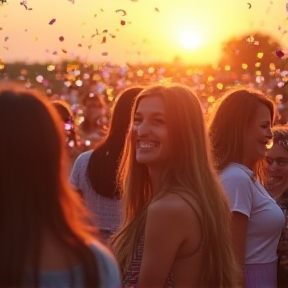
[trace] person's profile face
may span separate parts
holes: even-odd
[[[248,125],[248,128],[244,137],[244,159],[246,163],[256,163],[260,159],[265,156],[267,150],[267,146],[272,139],[271,122],[271,113],[268,107],[263,104],[259,104],[253,116],[254,116],[252,120]]]

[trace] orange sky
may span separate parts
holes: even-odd
[[[288,28],[286,1],[282,0],[250,0],[251,9],[249,9],[248,1],[240,0],[98,0],[74,0],[74,4],[67,0],[27,0],[27,7],[34,9],[30,11],[20,4],[21,0],[7,0],[8,4],[0,5],[0,58],[5,62],[17,60],[58,62],[63,59],[79,57],[86,61],[110,61],[119,63],[132,62],[161,61],[170,61],[177,55],[188,61],[196,63],[212,62],[216,61],[221,49],[221,42],[231,37],[253,30],[259,30],[265,33],[271,33],[281,44],[283,50],[287,50],[288,38],[288,33],[283,35],[284,30]],[[192,51],[184,48],[182,41],[186,34],[192,35],[194,42]],[[107,29],[106,42],[101,44],[104,29]],[[124,9],[127,14],[123,17],[121,12],[116,12],[117,9]],[[47,24],[55,17],[56,21],[53,25]],[[101,35],[92,36],[96,31],[96,27]],[[64,36],[64,42],[59,41],[60,36]],[[120,25],[121,20],[125,21],[127,25]],[[103,57],[103,51],[109,54]],[[62,53],[63,48],[68,53]],[[109,34],[115,35],[113,39]],[[83,47],[78,47],[79,43]]]

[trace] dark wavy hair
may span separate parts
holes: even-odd
[[[93,152],[89,161],[87,174],[94,191],[99,194],[105,197],[112,198],[119,198],[119,193],[116,182],[117,169],[119,164],[119,160],[125,144],[125,137],[129,127],[132,107],[134,101],[136,97],[143,89],[142,87],[132,87],[125,90],[117,96],[112,113],[111,123],[107,135],[103,141]]]
[[[66,252],[77,259],[82,265],[84,270],[84,282],[86,287],[98,287],[100,283],[97,271],[98,264],[88,244],[95,240],[91,230],[87,225],[88,218],[79,198],[68,183],[67,178],[64,132],[61,126],[61,121],[56,111],[48,100],[38,92],[15,86],[6,86],[0,86],[0,129],[1,133],[0,150],[0,281],[0,287],[22,287],[23,283],[24,272],[28,262],[32,264],[34,275],[34,287],[39,286],[39,278],[40,262],[43,240],[47,232],[54,236],[60,245],[66,248]],[[73,265],[67,257],[68,266]]]

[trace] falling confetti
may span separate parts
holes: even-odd
[[[276,53],[277,57],[281,58],[284,57],[285,54],[280,50],[278,50],[274,53]]]
[[[253,36],[250,36],[246,38],[246,43],[249,44],[253,44],[255,40]]]
[[[127,23],[123,20],[121,20],[120,24],[123,26]]]
[[[9,39],[9,37],[7,35],[4,39],[4,41],[10,40]]]
[[[51,54],[56,55],[58,55],[58,53],[59,52],[55,51]]]
[[[108,56],[108,52],[102,52],[102,56]]]
[[[102,40],[101,44],[106,43],[106,39],[105,35],[102,39]]]
[[[92,45],[89,45],[88,47],[89,51],[92,47]]]
[[[54,19],[50,20],[49,25],[53,25],[56,21],[55,17]]]
[[[125,10],[121,9],[119,9],[114,12],[117,12],[115,13],[122,12],[122,16],[125,16],[127,14]]]
[[[251,3],[247,3],[247,4],[249,8],[250,10],[252,6]]]
[[[82,44],[78,44],[78,47],[82,47]]]
[[[26,10],[32,10],[32,8],[28,8],[27,3],[27,1],[23,1],[19,3],[21,4],[19,5],[23,5],[24,6]]]
[[[160,10],[156,7],[155,6],[155,11],[158,12],[160,12]]]
[[[288,13],[288,2],[286,5],[286,10]]]
[[[63,42],[64,41],[64,37],[62,36],[60,36],[59,39],[59,41]]]
[[[8,4],[7,0],[0,0],[1,3],[4,4],[2,3],[7,3]]]
[[[63,53],[67,53],[67,50],[63,49],[62,50]]]

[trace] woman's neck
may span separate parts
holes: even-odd
[[[162,173],[157,169],[150,168],[148,167],[149,174],[151,181],[152,186],[152,190],[154,195],[158,194],[161,189],[161,185]]]

